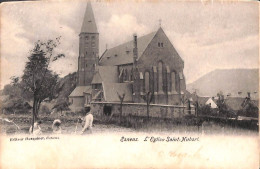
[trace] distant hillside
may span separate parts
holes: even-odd
[[[190,84],[187,85],[187,89],[191,92],[192,92],[196,89],[197,93],[202,96],[212,96],[216,95],[219,91],[222,91],[225,95],[231,92],[231,96],[238,96],[238,92],[241,91],[243,96],[246,96],[247,92],[250,92],[252,97],[254,97],[258,98],[259,73],[257,69],[220,69],[213,71],[203,76],[194,82]],[[257,94],[254,93],[256,90]]]

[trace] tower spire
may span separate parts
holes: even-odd
[[[81,29],[81,33],[98,33],[96,24],[95,19],[92,8],[91,2],[89,1],[88,1],[84,17],[83,22]]]

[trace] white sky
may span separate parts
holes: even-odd
[[[100,55],[102,54],[107,43],[109,48],[132,39],[133,32],[140,36],[158,30],[160,18],[162,21],[162,27],[169,38],[184,61],[185,66],[184,72],[188,84],[203,75],[215,69],[244,68],[258,68],[258,51],[259,47],[258,34],[258,2],[216,2],[204,4],[200,2],[144,2],[133,3],[125,2],[117,2],[93,2],[92,5],[100,37]],[[57,1],[55,2],[27,2],[5,3],[1,3],[1,88],[6,84],[10,82],[10,76],[21,76],[27,59],[29,50],[32,49],[34,42],[38,40],[53,39],[62,35],[61,44],[56,51],[62,52],[67,56],[51,66],[61,77],[77,70],[78,45],[79,41],[78,37],[82,23],[87,1]]]

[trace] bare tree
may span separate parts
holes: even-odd
[[[144,98],[145,102],[146,100],[147,113],[147,117],[148,121],[150,117],[150,104],[152,100],[154,95],[152,94],[154,93],[148,92],[147,92]]]
[[[122,96],[117,92],[118,97],[120,100],[120,109],[119,107],[120,115],[120,122],[121,124],[122,116],[122,110],[123,102],[125,97],[125,93],[122,94]]]

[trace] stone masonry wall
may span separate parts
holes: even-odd
[[[152,105],[150,105],[150,111],[149,115],[150,117],[159,118],[165,118],[169,119],[180,118],[187,114],[186,107],[180,107]],[[123,103],[122,110],[122,115],[125,116],[134,116],[147,117],[147,106],[144,104],[135,104]],[[120,113],[120,104],[116,103],[92,103],[91,105],[93,114],[96,116],[100,116],[109,115],[108,112],[104,112],[104,106],[109,107],[111,108],[111,112],[115,115],[119,115]]]

